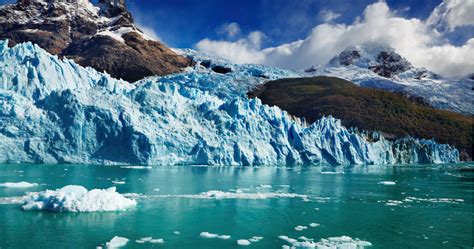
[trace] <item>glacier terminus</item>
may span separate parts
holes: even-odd
[[[0,163],[51,163],[185,165],[329,165],[376,164],[441,163],[459,162],[459,151],[450,145],[409,137],[392,141],[387,139],[375,132],[359,132],[342,126],[340,121],[332,117],[325,117],[312,124],[291,116],[277,107],[264,106],[259,99],[248,99],[245,95],[248,90],[266,80],[293,77],[302,77],[302,73],[258,65],[237,64],[216,60],[223,67],[232,68],[231,72],[221,74],[202,66],[197,52],[180,51],[198,62],[184,72],[163,76],[152,76],[131,84],[90,68],[84,68],[67,59],[61,59],[30,43],[22,43],[8,48],[8,40],[0,41],[0,76],[2,80],[0,98]]]

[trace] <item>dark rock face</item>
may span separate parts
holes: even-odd
[[[352,65],[353,64],[355,60],[359,59],[361,56],[359,51],[355,50],[346,50],[340,53],[338,58],[341,65],[346,66]]]
[[[160,42],[152,40],[145,35],[134,25],[132,16],[128,11],[123,0],[102,0],[96,5],[84,0],[20,0],[15,4],[8,5],[0,8],[0,39],[10,39],[10,46],[29,41],[37,44],[51,53],[72,59],[80,65],[92,67],[99,71],[106,71],[114,77],[124,79],[132,82],[151,75],[162,75],[179,72],[185,67],[192,65],[192,61],[177,54]]]
[[[380,64],[373,66],[369,67],[369,69],[381,76],[388,78],[390,78],[396,74],[404,72],[413,68],[410,62],[409,62],[397,53],[393,52],[381,51],[377,57],[377,62]]]
[[[414,68],[412,64],[389,47],[378,45],[370,46],[372,45],[363,45],[361,46],[356,46],[348,48],[335,57],[330,60],[329,64],[336,66],[350,66],[352,65],[368,69],[381,76],[387,78],[391,78],[396,75],[407,71]],[[420,70],[414,78],[419,79],[429,76],[433,76],[432,73],[425,70]]]
[[[221,66],[215,66],[211,68],[211,70],[217,73],[224,74],[226,74],[232,72],[232,69],[227,67]]]

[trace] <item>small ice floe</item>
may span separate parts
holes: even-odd
[[[128,243],[129,239],[124,237],[114,236],[110,241],[106,243],[106,248],[111,249],[124,247]]]
[[[302,231],[307,229],[309,227],[305,226],[303,226],[299,225],[295,227],[294,230],[298,231]]]
[[[256,243],[263,239],[263,237],[258,236],[254,236],[248,239],[241,239],[237,240],[237,244],[243,246],[248,246],[252,244],[250,243]]]
[[[116,181],[112,181],[113,184],[120,185],[126,184],[126,182],[124,181],[114,180]]]
[[[23,181],[21,182],[10,182],[0,183],[0,187],[13,188],[29,188],[38,186],[38,184],[36,183],[31,183]]]
[[[289,237],[285,235],[281,235],[279,236],[278,237],[278,238],[287,242],[291,244],[298,242],[297,240]]]
[[[314,241],[314,239],[305,237],[306,236],[302,236],[298,237],[299,240],[304,241]]]
[[[257,187],[260,188],[264,189],[268,189],[272,188],[272,185],[265,184],[261,184]]]
[[[17,196],[15,197],[0,197],[0,205],[7,205],[22,204],[27,200],[27,196]]]
[[[150,166],[122,166],[119,168],[130,169],[152,169],[152,167]]]
[[[153,189],[154,191],[159,192],[161,190],[158,188]]]
[[[347,236],[335,237],[331,237],[326,239],[322,239],[318,242],[314,242],[313,239],[308,238],[304,237],[300,237],[300,241],[290,238],[286,236],[282,235],[278,237],[290,244],[290,246],[286,245],[282,246],[282,248],[333,248],[337,249],[342,248],[352,248],[356,249],[363,248],[373,245],[369,242],[357,239],[353,239]]]
[[[260,236],[253,236],[252,238],[248,239],[250,242],[254,243],[258,242],[264,238]]]
[[[321,171],[320,174],[332,175],[336,175],[343,174],[345,173],[342,171]]]
[[[377,184],[384,185],[396,185],[396,182],[392,181],[382,181]]]
[[[246,239],[239,239],[238,241],[237,239],[237,244],[241,246],[248,246],[252,243],[248,240]]]
[[[130,208],[136,206],[137,202],[135,200],[127,198],[121,194],[116,192],[116,188],[112,187],[107,189],[93,189],[89,191],[83,186],[69,185],[60,189],[54,190],[48,190],[35,193],[29,193],[25,199],[22,209],[26,211],[38,210],[39,211],[72,212],[85,212],[108,211],[114,211],[125,210]]]
[[[174,231],[173,234],[178,235],[180,235],[180,232],[178,231]]]
[[[320,226],[320,224],[316,223],[310,223],[309,226],[313,228],[316,227]]]
[[[403,204],[403,203],[402,201],[394,200],[388,200],[385,204],[385,205],[390,206],[398,206]]]
[[[202,232],[200,233],[200,237],[201,237],[209,239],[213,239],[216,238],[226,240],[226,239],[230,239],[232,237],[229,235],[223,235],[215,234],[207,232]]]
[[[162,244],[164,243],[164,239],[160,238],[159,239],[155,239],[152,237],[145,237],[135,241],[137,243],[142,244],[146,243],[155,244]]]

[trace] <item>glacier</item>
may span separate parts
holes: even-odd
[[[257,65],[242,65],[214,60],[210,63],[230,67],[231,73],[217,73],[202,65],[204,61],[189,51],[182,52],[195,57],[196,65],[182,73],[159,77],[149,77],[131,84],[90,68],[84,68],[67,59],[62,59],[49,54],[38,46],[30,43],[19,44],[10,48],[7,41],[0,41],[0,138],[0,163],[71,163],[96,164],[185,165],[301,165],[407,164],[416,163],[446,163],[459,161],[459,153],[457,149],[449,145],[409,137],[393,141],[388,140],[376,133],[359,132],[342,126],[340,121],[331,117],[325,117],[312,124],[291,116],[281,109],[264,105],[257,99],[248,99],[245,94],[249,89],[270,79],[301,77],[301,73]]]

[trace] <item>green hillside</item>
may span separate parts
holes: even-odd
[[[275,105],[298,117],[303,117],[311,123],[323,116],[331,115],[342,120],[343,124],[348,127],[355,127],[365,130],[375,130],[382,131],[387,138],[396,138],[409,135],[419,138],[434,139],[439,142],[454,145],[461,151],[462,160],[472,160],[473,128],[473,118],[447,111],[431,108],[418,99],[410,99],[400,94],[360,87],[348,81],[333,77],[315,77],[313,78],[299,78],[271,81],[248,93],[249,97],[259,97],[264,104]]]

